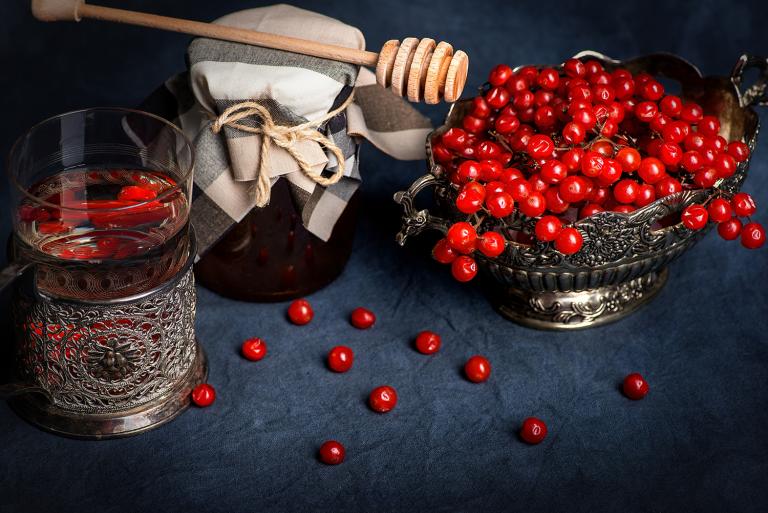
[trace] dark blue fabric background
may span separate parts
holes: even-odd
[[[765,511],[768,506],[768,294],[766,290],[768,247],[753,253],[711,235],[672,266],[669,283],[654,302],[619,324],[573,333],[548,333],[517,327],[495,314],[477,287],[458,284],[428,256],[429,237],[399,249],[394,241],[400,211],[390,198],[424,171],[424,164],[395,162],[368,146],[363,150],[364,205],[353,256],[342,278],[310,298],[318,315],[310,327],[292,327],[284,318],[285,304],[263,305],[229,301],[200,288],[197,329],[211,362],[210,380],[220,395],[213,408],[190,410],[172,424],[136,438],[99,443],[68,440],[43,433],[20,420],[0,403],[0,512],[203,511],[207,512],[300,511]],[[655,5],[650,2],[577,3],[331,0],[298,3],[362,28],[372,50],[391,37],[432,36],[466,50],[472,59],[469,91],[481,83],[492,64],[558,62],[580,50],[595,49],[620,58],[666,49],[686,57],[708,74],[727,74],[741,52],[768,54],[766,2],[685,1]],[[186,36],[88,21],[79,24],[40,24],[27,11],[27,1],[0,4],[0,154],[6,155],[13,140],[30,125],[50,115],[77,108],[104,105],[132,106],[184,64]],[[197,2],[133,0],[107,4],[206,21],[260,3],[242,1]],[[754,157],[747,186],[763,208],[757,218],[768,224],[768,137],[763,135]],[[389,415],[376,415],[364,405],[368,390],[384,383],[398,388],[399,406]],[[485,354],[494,365],[490,382],[477,386],[461,378],[460,365],[475,352]],[[531,414],[547,420],[551,434],[540,446],[526,446],[515,437],[520,421]],[[356,350],[355,368],[338,376],[324,369],[323,356],[332,345],[344,343]],[[644,401],[630,402],[617,391],[622,377],[637,370],[649,379],[652,391]],[[314,459],[318,444],[331,437],[343,441],[348,451],[345,464],[328,468]],[[442,333],[445,347],[436,357],[424,357],[411,348],[412,337],[423,328]],[[241,340],[258,335],[269,341],[269,357],[251,364],[237,355]],[[346,322],[349,311],[360,304],[372,308],[380,319],[373,330],[357,331]],[[7,296],[2,302],[3,343],[9,343]],[[445,115],[446,106],[419,107],[437,122]],[[0,241],[9,234],[8,208],[3,208]],[[3,181],[1,201],[6,205],[8,185]]]

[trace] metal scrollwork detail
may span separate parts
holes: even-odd
[[[195,304],[194,278],[191,269],[175,283],[134,302],[111,304],[90,304],[48,300],[44,298],[18,297],[14,303],[14,318],[17,335],[17,358],[21,376],[39,386],[51,397],[53,405],[64,410],[82,413],[107,413],[127,410],[147,403],[168,394],[190,369],[196,356],[194,330]]]
[[[618,314],[628,307],[633,307],[648,294],[657,291],[659,283],[659,275],[652,273],[611,288],[605,288],[599,291],[574,294],[570,297],[560,296],[549,304],[543,296],[533,296],[528,300],[527,309],[527,315],[555,325],[568,325],[572,324],[587,325],[593,323],[600,317],[605,315]]]
[[[593,266],[620,259],[628,252],[636,240],[637,231],[626,216],[608,214],[600,216],[581,224],[580,228],[584,241],[582,250],[571,258],[571,263],[577,265]]]

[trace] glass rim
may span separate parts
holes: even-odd
[[[36,204],[55,209],[83,212],[119,212],[138,208],[161,200],[174,194],[180,190],[185,182],[191,177],[194,167],[195,159],[194,148],[192,142],[177,125],[157,115],[142,110],[120,107],[91,107],[69,111],[51,116],[33,125],[18,137],[12,145],[7,158],[7,174],[10,181],[17,190]],[[181,177],[175,185],[159,194],[154,198],[137,202],[133,204],[120,207],[102,208],[81,208],[51,203],[33,195],[18,181],[14,168],[11,164],[11,158],[16,152],[23,139],[35,130],[55,120],[69,116],[88,112],[97,112],[130,113],[153,119],[171,128],[176,134],[181,136],[190,154],[190,161],[187,169],[182,170]]]

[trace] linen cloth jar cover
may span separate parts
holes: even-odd
[[[196,149],[195,188],[190,218],[198,235],[198,276],[204,284],[224,294],[243,299],[281,299],[307,292],[284,276],[278,290],[232,293],[217,278],[247,281],[249,276],[276,274],[268,269],[267,259],[284,260],[281,269],[293,269],[293,259],[318,257],[320,262],[304,272],[316,276],[326,273],[328,283],[340,272],[349,255],[354,225],[353,200],[361,180],[359,169],[359,140],[364,138],[389,155],[402,160],[425,159],[425,140],[432,128],[430,122],[405,101],[377,84],[373,72],[358,66],[284,51],[198,37],[188,46],[188,71],[171,77],[140,106],[174,121],[194,141]],[[358,29],[316,13],[284,4],[235,12],[218,19],[214,23],[319,41],[364,50],[364,37]],[[308,139],[299,134],[280,135],[253,133],[276,125],[303,128],[322,134],[328,141]],[[253,235],[282,239],[265,242],[269,248],[289,248],[275,255],[263,248],[254,259]],[[315,246],[300,247],[290,255],[297,230],[316,241]],[[259,180],[269,179],[267,190],[260,189]],[[227,240],[215,244],[237,224]],[[286,224],[276,230],[271,224]],[[309,169],[301,169],[299,158]],[[210,259],[204,255],[213,248]],[[343,155],[343,164],[335,155]]]

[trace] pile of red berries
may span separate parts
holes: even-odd
[[[665,92],[664,86],[648,73],[633,74],[623,67],[608,71],[596,60],[568,59],[559,69],[527,66],[515,71],[503,63],[492,68],[487,82],[462,120],[462,128],[455,127],[432,139],[432,155],[443,168],[456,191],[455,208],[467,218],[452,225],[433,250],[434,259],[451,266],[453,276],[460,281],[469,281],[477,274],[476,251],[491,259],[502,254],[510,240],[527,245],[534,240],[553,244],[554,249],[568,256],[581,250],[584,238],[572,222],[605,211],[628,213],[684,189],[717,188],[721,181],[735,174],[738,165],[749,157],[749,147],[742,141],[729,142],[721,136],[719,118],[705,114],[701,106]],[[709,211],[710,219],[721,223],[718,231],[726,238],[742,237],[742,242],[748,249],[761,246],[765,238],[763,227],[751,222],[743,227],[736,216],[717,221]],[[703,227],[707,221],[700,207],[682,215],[685,227]],[[731,206],[745,202],[744,195],[730,196],[719,189],[718,199],[731,200]],[[513,221],[527,221],[532,230],[512,230]]]

